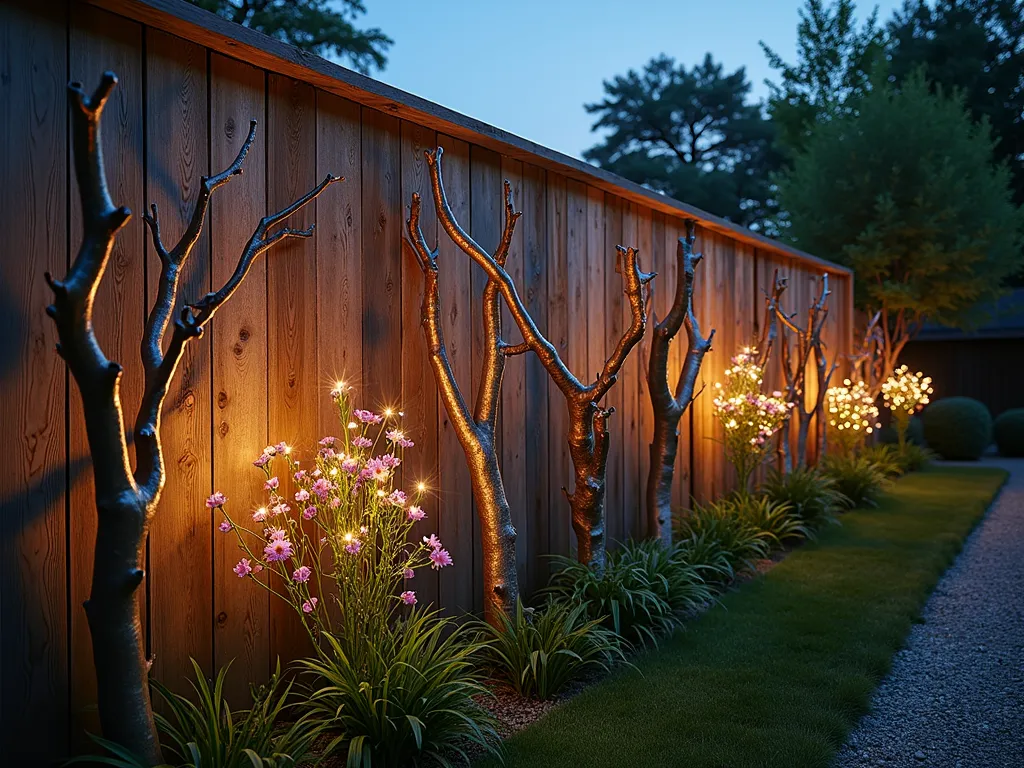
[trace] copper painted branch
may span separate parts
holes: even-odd
[[[758,365],[763,369],[767,366],[778,335],[778,322],[776,313],[781,305],[781,298],[787,286],[787,281],[785,277],[780,278],[777,268],[773,274],[771,291],[764,291],[766,302],[766,310],[760,338],[758,342]]]
[[[619,247],[620,260],[619,265],[631,310],[632,320],[595,382],[586,386],[570,371],[548,339],[540,332],[521,299],[511,278],[502,265],[475,242],[459,225],[452,212],[443,186],[442,151],[440,147],[433,152],[425,152],[439,222],[450,238],[486,272],[490,282],[498,286],[527,346],[533,351],[565,397],[569,424],[568,438],[574,473],[574,491],[566,492],[578,541],[578,558],[599,572],[603,571],[605,558],[604,504],[608,446],[606,422],[612,411],[600,409],[597,402],[613,384],[625,358],[642,337],[646,326],[645,289],[653,276],[640,271],[636,249]],[[509,190],[506,186],[506,212],[513,211]]]
[[[483,320],[487,347],[482,373],[475,416],[470,414],[449,361],[443,337],[438,282],[437,250],[430,250],[420,226],[421,202],[419,195],[413,194],[407,226],[408,238],[425,279],[425,287],[422,308],[422,324],[431,365],[441,398],[464,452],[469,468],[480,527],[486,620],[498,626],[500,613],[509,614],[515,610],[519,597],[516,558],[516,533],[501,474],[495,437],[495,418],[506,356],[506,345],[500,339],[500,294],[492,279],[485,286]],[[496,252],[506,256],[517,216],[507,208],[506,231]]]
[[[711,347],[714,330],[705,338],[701,336],[698,322],[693,310],[693,291],[696,267],[702,256],[693,253],[695,222],[687,220],[687,237],[678,239],[676,254],[678,276],[671,310],[663,321],[656,324],[652,332],[647,375],[654,419],[654,431],[650,448],[650,467],[646,483],[647,535],[671,544],[671,495],[679,437],[678,424],[694,396],[697,377],[704,357]],[[668,360],[671,343],[684,324],[687,332],[688,348],[673,394],[668,383]]]

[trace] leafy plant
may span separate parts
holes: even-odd
[[[835,481],[837,490],[849,499],[850,507],[877,506],[878,499],[888,480],[883,470],[873,461],[863,456],[850,456],[828,455],[821,462],[822,471]]]
[[[657,540],[627,541],[614,556],[622,566],[629,565],[642,569],[653,589],[668,605],[673,614],[680,616],[701,607],[713,599],[713,590],[703,579],[702,570],[683,558],[676,547],[669,548]]]
[[[908,441],[901,449],[897,449],[896,454],[896,458],[903,473],[920,471],[929,465],[936,458],[936,454],[927,447]]]
[[[772,538],[745,517],[737,515],[734,504],[728,498],[702,505],[697,504],[674,520],[676,536],[680,541],[680,548],[715,563],[716,569],[721,561],[725,560],[732,575],[754,568],[754,561],[767,557],[771,550]]]
[[[779,547],[787,542],[811,538],[814,534],[812,529],[807,526],[789,503],[784,501],[775,501],[763,495],[753,495],[741,492],[733,495],[725,500],[733,505],[734,514],[748,521],[769,538],[772,547]]]
[[[373,766],[402,766],[427,762],[450,767],[454,758],[470,763],[463,747],[471,744],[497,755],[499,741],[494,717],[473,699],[488,692],[481,682],[481,646],[467,629],[460,629],[450,620],[438,618],[436,614],[414,611],[407,619],[385,629],[379,636],[367,639],[363,665],[354,664],[340,642],[330,634],[324,634],[330,648],[318,658],[299,660],[309,678],[308,697],[303,706],[314,723],[336,736],[325,752],[345,756],[347,768],[369,768]]]
[[[656,643],[657,636],[674,626],[672,607],[664,595],[664,590],[646,570],[644,564],[623,556],[620,550],[609,555],[604,572],[599,575],[589,567],[571,558],[556,555],[553,559],[559,567],[552,575],[547,586],[540,593],[554,600],[586,605],[589,618],[598,620],[621,637],[632,643]]]
[[[734,565],[731,553],[716,534],[716,530],[712,527],[696,531],[689,531],[680,538],[674,536],[673,546],[676,558],[696,569],[706,583],[714,587],[731,581],[735,576]]]
[[[1024,456],[1024,407],[1005,411],[994,420],[994,438],[1001,455],[1005,457],[1015,457]]]
[[[478,624],[484,643],[481,653],[485,666],[491,675],[508,683],[521,696],[546,700],[562,692],[566,686],[592,670],[608,671],[614,663],[625,660],[620,639],[614,632],[604,626],[602,618],[593,619],[588,616],[586,603],[571,603],[563,601],[550,601],[537,612],[526,609],[518,602],[514,616],[498,614],[501,625],[496,627],[484,622]]]
[[[835,513],[845,507],[849,506],[849,499],[838,490],[835,479],[814,468],[797,468],[788,473],[783,473],[773,468],[769,473],[762,490],[767,498],[773,502],[788,504],[795,515],[810,532],[836,522]]]
[[[899,450],[895,443],[890,444],[882,443],[862,448],[858,455],[876,466],[883,475],[889,478],[897,477],[905,473],[904,464],[901,458]]]
[[[163,735],[165,751],[176,757],[175,768],[289,768],[297,765],[308,755],[313,744],[324,729],[309,715],[304,715],[285,727],[278,724],[282,714],[293,705],[286,703],[292,688],[291,682],[281,690],[280,662],[267,685],[252,689],[253,708],[232,713],[223,696],[223,688],[230,663],[219,670],[212,689],[197,662],[192,660],[196,680],[191,682],[198,704],[155,681],[151,684],[167,705],[168,716],[156,714],[157,726]],[[69,762],[97,763],[124,768],[150,768],[149,764],[113,742],[94,736],[90,737],[111,754],[104,756],[83,756]]]
[[[930,448],[945,459],[954,460],[977,460],[991,444],[993,437],[993,421],[987,406],[980,401],[967,397],[947,397],[934,402],[921,415],[926,442]]]

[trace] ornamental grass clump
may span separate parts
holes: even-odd
[[[783,400],[781,391],[774,391],[771,396],[762,393],[763,369],[757,362],[757,350],[746,346],[732,360],[733,366],[725,370],[726,383],[715,383],[716,395],[713,401],[715,415],[723,425],[725,434],[724,444],[727,457],[737,470],[740,490],[748,489],[750,475],[765,460],[771,445],[771,438],[776,434],[788,417],[793,404]]]
[[[770,554],[773,542],[772,536],[760,529],[748,518],[738,515],[731,499],[724,499],[702,505],[697,504],[674,519],[674,534],[681,550],[688,551],[691,564],[706,563],[719,570],[727,567],[731,579],[743,571],[753,570],[757,561],[765,558]]]
[[[810,537],[820,528],[837,522],[836,513],[849,506],[849,499],[838,490],[836,481],[816,468],[797,468],[788,473],[783,473],[773,468],[769,473],[762,490],[766,498],[777,504],[785,504],[792,510],[792,514],[800,521]]]
[[[882,385],[882,393],[885,404],[892,412],[901,452],[906,443],[910,420],[914,413],[929,403],[929,397],[933,392],[930,377],[925,377],[921,372],[910,373],[908,366],[904,364],[893,373]]]
[[[835,440],[845,454],[852,454],[863,444],[865,437],[881,427],[879,420],[879,410],[867,385],[864,381],[853,382],[849,379],[845,379],[842,386],[830,387],[826,392],[825,406],[828,414],[828,423]]]
[[[415,445],[400,429],[401,413],[389,409],[382,414],[352,407],[348,388],[338,384],[331,393],[341,424],[341,437],[325,436],[308,466],[300,463],[291,447],[283,443],[266,447],[253,463],[262,471],[269,502],[246,516],[228,514],[225,496],[216,492],[206,503],[223,511],[222,533],[236,535],[242,556],[233,569],[239,577],[250,580],[290,604],[317,646],[325,633],[332,634],[349,657],[357,659],[365,650],[365,639],[381,636],[393,623],[400,610],[417,604],[416,592],[411,588],[417,570],[426,567],[439,569],[452,564],[452,557],[435,534],[413,536],[413,531],[428,516],[420,504],[424,486],[409,494],[395,486],[395,476],[405,450]]]

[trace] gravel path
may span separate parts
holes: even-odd
[[[1024,768],[1024,460],[1003,460],[988,462],[1008,469],[1013,473],[994,506],[968,540],[956,563],[944,576],[924,608],[924,623],[913,626],[906,648],[896,654],[892,670],[874,694],[871,713],[862,720],[835,762],[835,768],[861,768],[869,766],[952,768]]]

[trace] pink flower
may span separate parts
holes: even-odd
[[[368,461],[364,473],[368,479],[372,479],[379,483],[385,482],[390,477],[390,470],[380,458],[373,458]]]
[[[420,521],[426,518],[426,513],[418,506],[409,506],[407,517],[411,521]]]
[[[386,432],[386,438],[393,443],[398,445],[403,448],[410,448],[414,446],[414,442],[406,438],[400,430],[393,429]]]
[[[376,414],[371,411],[359,409],[353,410],[353,416],[361,422],[364,423],[379,424],[382,420],[382,416]]]
[[[278,477],[274,476],[267,480],[264,485],[264,490],[273,490],[279,488],[279,481]]]
[[[360,552],[361,548],[361,541],[357,539],[352,539],[344,548],[346,552],[352,555],[356,555]]]
[[[311,613],[316,607],[318,601],[318,597],[312,597],[303,603],[302,608],[303,612],[307,613]]]
[[[316,516],[317,512],[316,508],[313,506],[308,506],[303,511],[303,518],[307,520],[311,520]]]
[[[386,467],[390,469],[397,468],[401,463],[400,459],[392,454],[385,454],[379,457],[380,462]]]
[[[300,489],[295,493],[294,497],[297,502],[302,502],[306,501],[311,497],[308,491],[304,489]]]
[[[391,493],[387,498],[388,502],[395,506],[404,507],[407,502],[407,496],[403,491],[396,489],[391,492]]]
[[[339,507],[341,503],[340,498],[336,497],[330,500],[329,505],[331,508],[335,509]]]
[[[226,520],[220,523],[218,527],[221,532],[226,533],[231,531],[232,527],[231,523]]]
[[[246,558],[242,558],[239,562],[232,570],[241,578],[244,578],[253,572],[250,561]]]
[[[292,547],[292,543],[286,539],[275,539],[270,541],[264,549],[268,562],[284,561],[293,555]]]
[[[257,459],[253,461],[253,465],[261,468],[265,466],[270,462],[271,456],[266,453],[262,453]]]
[[[441,549],[443,545],[440,540],[435,534],[432,534],[428,537],[424,536],[422,540],[425,543],[431,548],[435,550]]]
[[[264,568],[263,564],[257,563],[253,566],[253,572],[256,573],[260,573]]]
[[[310,568],[306,566],[301,566],[293,572],[292,578],[295,582],[304,583],[308,581],[312,572]]]
[[[415,571],[410,567],[406,567],[403,573],[403,577],[408,580],[415,577]]]
[[[359,448],[369,448],[373,445],[373,441],[368,438],[361,435],[354,438],[353,437],[352,444]]]
[[[298,470],[294,475],[294,480],[299,483],[305,479],[307,474],[305,470]]]
[[[263,454],[270,456],[274,456],[278,453],[278,449],[275,446],[271,445],[264,448]]]
[[[409,605],[415,605],[417,602],[416,596],[414,591],[404,591],[400,594],[400,598],[404,604]]]
[[[227,499],[223,493],[218,491],[212,494],[206,501],[206,506],[212,509],[221,506],[226,503]]]
[[[319,441],[319,445],[323,447],[333,447],[336,441],[336,438],[332,436],[326,436]]]
[[[262,507],[253,512],[252,518],[254,522],[263,522],[267,517],[268,513],[266,509]]]
[[[276,505],[272,509],[272,514],[276,516],[277,515],[284,514],[290,511],[290,506],[282,501]]]
[[[271,541],[278,540],[282,540],[286,538],[287,534],[285,530],[281,528],[269,527],[264,531],[264,535]]]
[[[434,549],[430,554],[430,559],[432,562],[432,568],[436,570],[453,564],[453,560],[447,550],[443,549]]]
[[[353,458],[349,457],[342,460],[341,467],[343,471],[349,474],[355,474],[358,470],[358,461]]]
[[[283,441],[274,446],[274,447],[278,453],[287,453],[287,445]]]
[[[313,484],[311,489],[319,498],[324,499],[327,497],[331,489],[331,484],[325,478],[318,478]]]

